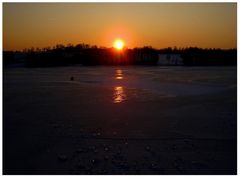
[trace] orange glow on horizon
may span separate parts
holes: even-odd
[[[122,49],[149,46],[158,49],[169,47],[173,47],[184,48],[188,47],[211,48],[221,48],[225,49],[237,47],[237,3],[138,3],[54,3],[50,5],[47,3],[3,3],[3,31],[2,35],[3,41],[2,45],[4,51],[29,49],[36,48],[54,47],[58,44],[67,45],[70,43],[76,45],[81,43],[109,48],[113,47],[116,38],[121,38],[124,43]],[[113,48],[118,52],[123,52],[117,49]],[[62,8],[66,12],[62,14]]]

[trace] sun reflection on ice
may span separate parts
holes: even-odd
[[[118,85],[117,84],[114,88],[113,97],[113,102],[116,103],[120,103],[124,101],[125,99],[126,101],[126,96],[125,91],[123,87],[123,86],[118,84]],[[123,79],[123,73],[121,69],[116,69],[115,74],[115,80],[121,80]],[[119,83],[121,81],[117,82]]]
[[[126,101],[126,95],[122,86],[117,86],[114,88],[114,92],[113,99],[114,103],[120,103],[124,101],[125,99]]]
[[[116,69],[115,79],[119,80],[123,79],[123,77],[122,70],[118,69],[117,71]]]

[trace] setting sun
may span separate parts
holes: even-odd
[[[118,50],[122,50],[124,46],[124,44],[123,40],[119,39],[118,39],[114,41],[114,48],[116,48]]]

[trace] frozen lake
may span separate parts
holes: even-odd
[[[148,95],[160,97],[171,97],[195,95],[209,94],[223,91],[229,88],[236,88],[236,71],[235,67],[223,67],[225,68],[217,67],[169,67],[123,67],[74,67],[50,68],[40,69],[42,68],[30,69],[21,68],[17,69],[11,69],[5,70],[5,84],[10,85],[20,85],[27,88],[28,87],[51,88],[64,88],[67,86],[71,85],[75,88],[87,87],[94,88],[106,88],[115,91],[119,87],[121,88],[123,93],[129,93],[125,99],[128,100],[148,100],[140,93],[147,93]]]
[[[124,66],[102,67],[87,67],[77,66],[75,67],[38,68],[6,68],[3,73],[4,139],[4,165],[6,173],[25,174],[232,174],[236,173],[237,99],[237,67],[144,67]]]

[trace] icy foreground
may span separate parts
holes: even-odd
[[[236,174],[237,157],[237,67],[120,67],[72,67],[50,68],[12,68],[4,69],[3,78],[3,113],[3,140],[3,170],[4,174]]]

